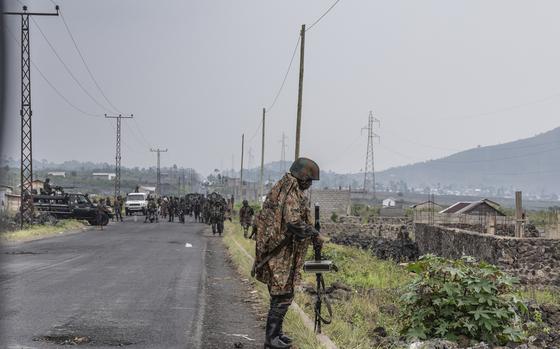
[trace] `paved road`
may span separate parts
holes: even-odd
[[[246,291],[227,260],[222,242],[209,234],[205,225],[194,223],[181,224],[175,223],[143,224],[141,218],[136,221],[129,217],[125,223],[112,224],[102,231],[94,230],[2,247],[3,268],[0,273],[0,292],[3,296],[3,306],[0,312],[1,348],[56,348],[66,344],[82,343],[84,347],[107,348],[122,346],[133,348],[232,348],[240,342],[246,348],[258,348],[262,330],[243,298]]]

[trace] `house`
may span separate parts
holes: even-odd
[[[34,179],[31,184],[32,190],[36,191],[38,194],[44,187],[44,181],[38,179]],[[19,183],[18,188],[22,187],[21,186]]]
[[[415,204],[409,207],[417,211],[430,211],[434,210],[437,211],[441,211],[443,208],[443,206],[436,203],[430,200]]]
[[[65,172],[61,171],[57,171],[53,172],[48,172],[48,176],[57,177],[66,177],[66,176]]]
[[[116,176],[116,174],[114,173],[92,173],[92,176],[98,178],[110,180],[113,180]]]
[[[10,186],[4,185],[0,185],[0,211],[5,211],[7,208],[7,199],[6,195],[12,194],[13,192],[13,188]]]
[[[391,207],[395,207],[396,205],[396,200],[394,198],[390,197],[385,199],[382,202],[382,204],[384,208]]]
[[[497,216],[506,216],[500,210],[489,203],[485,200],[483,200],[472,202],[458,202],[447,208],[438,213],[445,214],[454,214],[458,215],[462,214],[469,215],[485,215],[489,213],[494,214]]]
[[[4,208],[6,212],[13,214],[17,213],[20,207],[20,195],[12,194],[5,194],[4,198],[5,196]]]

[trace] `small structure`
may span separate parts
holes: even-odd
[[[396,200],[394,198],[390,197],[385,199],[382,202],[383,207],[386,208],[391,207],[395,207],[396,205]]]
[[[433,200],[430,200],[415,204],[409,207],[417,211],[439,211],[443,210],[443,206],[432,201]]]
[[[92,173],[92,176],[97,178],[101,178],[106,177],[103,179],[112,180],[116,177],[116,174],[114,173]]]
[[[20,195],[14,194],[5,194],[5,211],[11,214],[13,214],[17,213],[20,208]]]
[[[53,172],[48,172],[48,176],[57,177],[66,177],[66,173],[63,171],[55,171]]]
[[[7,204],[7,199],[6,195],[12,194],[13,192],[13,188],[10,186],[4,185],[0,185],[0,211],[6,211],[8,203]]]
[[[506,215],[497,208],[490,204],[486,200],[482,200],[473,202],[458,202],[447,208],[439,212],[441,214],[454,214],[459,215],[463,214],[468,215],[479,215],[483,216],[489,214],[500,216],[504,216]]]
[[[141,185],[140,187],[139,185],[138,191],[142,193],[150,194],[154,194],[156,191],[156,187],[154,186],[145,186]]]

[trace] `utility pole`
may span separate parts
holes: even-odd
[[[516,217],[515,224],[515,237],[522,238],[523,236],[523,227],[525,220],[524,222],[523,212],[522,195],[522,191],[516,191],[515,194]]]
[[[244,155],[244,134],[242,134],[241,153],[241,159],[240,178],[240,199],[242,199],[243,195],[243,173]]]
[[[157,154],[157,165],[156,186],[156,190],[158,197],[161,197],[161,181],[160,162],[160,153],[162,152],[166,152],[168,151],[167,147],[166,149],[162,149],[156,148],[158,149],[150,149],[151,152],[156,152]]]
[[[304,60],[305,38],[305,24],[303,24],[301,30],[300,35],[301,39],[300,48],[300,58],[299,81],[298,93],[297,116],[296,129],[295,152],[295,160],[299,159],[300,149],[300,145],[301,123],[302,101],[303,87],[304,65]]]
[[[59,5],[55,6],[56,13],[39,13],[27,12],[27,6],[23,6],[23,12],[3,12],[4,15],[17,15],[21,17],[21,107],[20,111],[21,121],[20,183],[21,187],[20,202],[20,227],[23,228],[24,220],[29,220],[32,212],[33,201],[32,196],[33,169],[32,164],[32,120],[31,97],[31,71],[30,66],[31,62],[30,53],[30,41],[29,16],[59,16]]]
[[[120,194],[121,172],[121,119],[132,119],[134,115],[126,116],[122,116],[121,114],[117,115],[109,115],[105,114],[105,118],[117,119],[116,138],[116,144],[115,167],[115,174],[114,197],[115,201]]]
[[[283,171],[286,172],[286,148],[289,146],[286,144],[286,140],[287,138],[283,131],[282,136],[282,137],[280,141],[281,143],[281,162],[283,167]]]
[[[376,199],[375,175],[374,162],[374,138],[381,138],[373,132],[373,127],[374,123],[380,124],[380,120],[374,117],[372,112],[370,110],[368,120],[368,126],[361,129],[363,130],[367,129],[368,133],[368,139],[367,146],[365,167],[364,172],[364,182],[363,189],[366,194],[371,185],[373,195],[373,199]]]
[[[260,189],[259,202],[261,201],[264,194],[264,162],[265,140],[265,124],[266,110],[267,109],[263,108],[262,123],[262,132],[261,153],[261,157],[260,178]]]

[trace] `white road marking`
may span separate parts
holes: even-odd
[[[185,247],[190,248],[188,247],[193,247],[192,244],[188,243],[187,244],[186,242]]]

